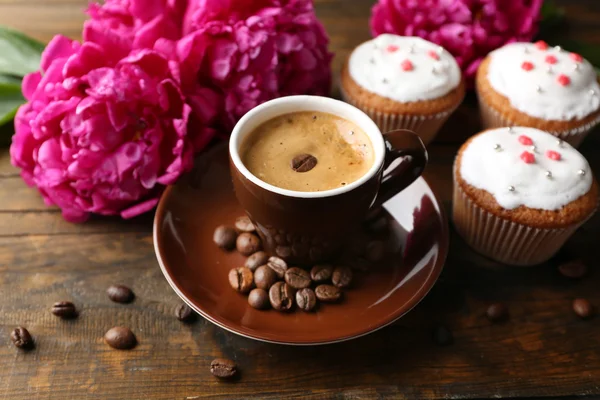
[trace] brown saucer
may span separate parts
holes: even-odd
[[[263,311],[255,310],[248,305],[246,296],[234,292],[229,285],[227,275],[230,268],[243,265],[244,257],[234,252],[227,253],[217,248],[212,241],[213,230],[220,224],[233,224],[235,218],[244,214],[232,191],[227,150],[227,146],[220,144],[200,156],[193,171],[180,179],[176,185],[168,187],[159,203],[154,222],[154,239],[156,255],[162,271],[175,292],[193,309],[210,321],[231,332],[254,339],[282,344],[305,345],[324,344],[346,340],[368,334],[393,322],[412,309],[430,290],[442,270],[448,250],[448,223],[441,204],[425,180],[421,178],[385,204],[392,227],[392,236],[404,251],[369,271],[356,276],[353,287],[345,291],[342,303],[321,305],[317,312],[307,313],[298,310],[287,314],[271,310]]]

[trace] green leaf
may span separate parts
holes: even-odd
[[[21,93],[21,89],[20,80],[13,77],[5,76],[0,75],[0,126],[4,125],[12,120],[19,106],[26,102]]]
[[[38,70],[40,66],[41,54],[44,48],[44,44],[25,35],[2,26],[0,26],[0,74],[22,77],[31,72]]]

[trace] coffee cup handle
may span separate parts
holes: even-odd
[[[380,187],[374,206],[379,206],[410,185],[421,175],[425,168],[428,160],[428,154],[424,144],[418,135],[412,131],[403,129],[388,132],[383,135],[385,143],[386,149],[383,174]]]

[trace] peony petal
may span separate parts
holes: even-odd
[[[32,100],[36,91],[37,90],[42,78],[42,74],[39,72],[35,72],[26,75],[23,79],[22,84],[22,92],[24,97],[28,100]]]
[[[159,199],[157,198],[147,200],[143,202],[139,203],[134,206],[121,211],[121,217],[125,219],[129,219],[144,213],[151,211],[158,203]]]
[[[41,59],[40,67],[43,72],[47,71],[50,66],[56,59],[67,58],[76,52],[79,47],[79,43],[62,35],[56,35],[49,43],[42,54]]]

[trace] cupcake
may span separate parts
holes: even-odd
[[[525,126],[537,128],[549,132],[574,146],[578,146],[592,128],[600,122],[600,89],[597,75],[592,65],[578,54],[565,51],[558,47],[549,47],[543,40],[535,43],[512,43],[490,53],[484,60],[477,71],[476,84],[482,121],[485,128],[513,126]]]
[[[405,37],[388,34],[382,34],[376,38],[359,45],[351,54],[343,68],[341,79],[341,93],[343,100],[363,110],[374,120],[383,132],[399,129],[409,129],[417,132],[425,144],[432,141],[439,129],[464,98],[465,86],[459,66],[453,56],[441,47],[417,37]]]
[[[479,252],[493,259],[507,264],[525,266],[542,263],[553,256],[580,225],[590,218],[596,210],[598,202],[598,184],[593,178],[588,162],[579,152],[570,145],[548,133],[530,127],[515,127],[487,130],[472,137],[460,148],[454,164],[453,218],[456,229],[469,245]]]

